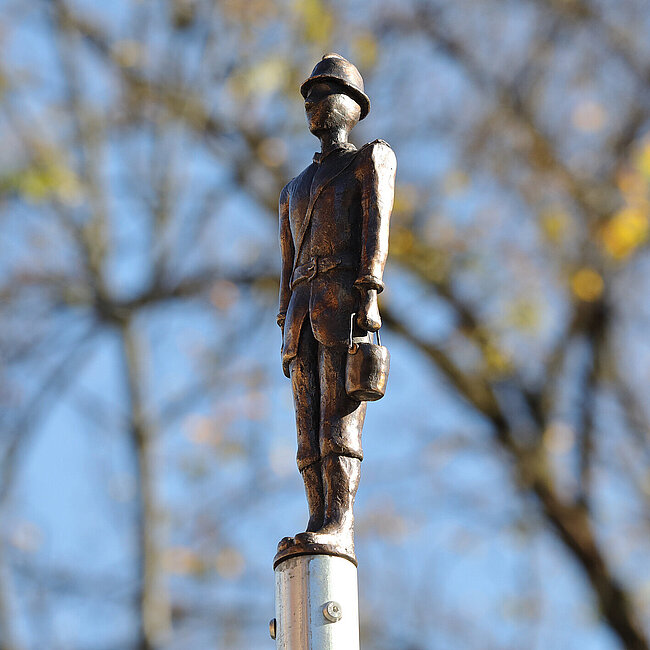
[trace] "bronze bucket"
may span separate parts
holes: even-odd
[[[376,343],[370,342],[370,332],[368,342],[353,343],[353,330],[355,313],[353,313],[351,319],[348,352],[346,366],[346,391],[349,396],[359,401],[375,401],[384,396],[386,387],[390,364],[390,355],[388,349],[381,345],[379,332],[376,332]]]

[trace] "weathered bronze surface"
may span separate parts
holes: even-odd
[[[378,139],[358,149],[347,141],[352,128],[367,115],[371,104],[364,91],[363,80],[356,67],[338,54],[328,54],[319,62],[301,88],[310,131],[321,141],[321,152],[314,155],[313,162],[281,191],[279,211],[282,262],[278,322],[282,330],[282,362],[285,375],[292,380],[298,439],[297,463],[304,481],[310,516],[306,531],[280,541],[275,564],[292,555],[322,553],[344,556],[355,562],[353,530],[353,504],[359,482],[362,455],[361,434],[367,403],[358,399],[363,393],[356,392],[352,398],[346,391],[346,367],[349,351],[351,314],[357,314],[353,321],[353,343],[369,345],[368,332],[376,332],[381,324],[376,295],[383,290],[383,273],[388,251],[389,221],[393,203],[396,158],[388,143]],[[354,363],[355,375],[347,384],[370,383],[374,391],[368,390],[366,398],[385,387],[388,351],[364,349],[374,363],[373,377],[366,381],[359,374],[364,364]]]

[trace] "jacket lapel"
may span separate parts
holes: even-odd
[[[315,204],[324,189],[337,177],[350,166],[356,158],[357,151],[352,155],[340,166],[329,166],[329,168],[324,170],[322,168],[317,170],[313,178],[310,193],[310,200],[305,215],[295,239],[294,269],[297,262],[306,233],[311,221],[311,218]]]

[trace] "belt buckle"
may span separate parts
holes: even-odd
[[[308,273],[307,280],[310,281],[314,279],[318,272],[318,257],[314,257],[308,264],[307,269]]]

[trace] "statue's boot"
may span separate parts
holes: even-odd
[[[325,513],[325,503],[323,483],[321,468],[321,462],[317,461],[302,470],[302,475],[304,483],[310,517],[306,530],[310,532],[318,530],[323,526]],[[278,544],[277,551],[282,552],[290,548],[296,544],[296,539],[293,537],[284,537]]]
[[[287,536],[288,537],[283,537],[280,541],[277,546],[277,552],[279,553],[286,550],[291,547],[295,545],[295,538]]]
[[[308,532],[317,531],[323,526],[325,514],[325,502],[321,462],[317,461],[302,470],[302,475],[304,483],[310,518],[306,530]]]
[[[321,528],[296,535],[296,544],[316,544],[327,545],[340,552],[354,557],[353,518],[353,505],[359,483],[360,473],[360,459],[331,454],[322,461],[322,466],[326,505],[324,522]]]

